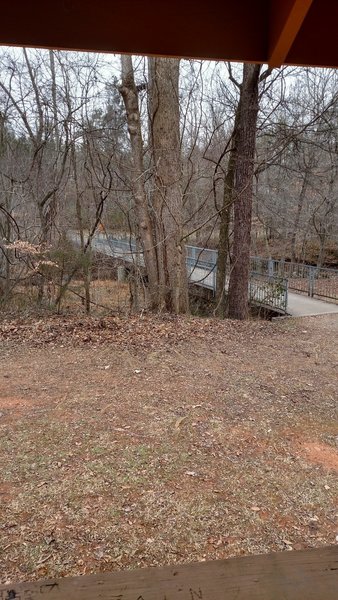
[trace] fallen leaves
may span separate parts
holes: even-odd
[[[185,416],[181,416],[183,417],[180,417],[176,420],[174,428],[176,429],[174,430],[179,430],[181,425],[182,425],[182,423],[188,418]]]
[[[53,556],[53,554],[50,554],[45,557],[41,557],[37,564],[36,569],[43,564],[50,560]]]
[[[131,316],[127,318],[118,316],[101,318],[87,317],[66,317],[54,315],[45,320],[37,319],[23,320],[19,318],[3,319],[0,323],[0,340],[11,340],[37,347],[59,344],[63,348],[82,345],[111,343],[122,344],[127,348],[159,348],[164,345],[166,348],[184,341],[193,334],[195,340],[202,339],[212,331],[228,336],[245,334],[248,324],[239,322],[227,321],[222,322],[211,319],[186,318],[172,315],[144,315],[142,319],[137,316]],[[253,324],[257,331],[258,338],[268,324],[258,322]],[[102,369],[108,370],[112,365],[102,365]],[[135,374],[140,374],[142,369],[134,369]]]
[[[302,326],[296,323],[225,322],[192,318],[143,315],[143,319],[114,317],[99,319],[53,317],[45,320],[4,319],[0,325],[0,387],[0,456],[2,481],[0,485],[1,538],[6,554],[0,552],[0,577],[17,581],[137,567],[297,549],[334,543],[337,534],[334,501],[336,493],[335,474],[300,454],[300,440],[317,441],[334,449],[337,437],[333,425],[336,383],[331,376],[337,363],[333,348],[326,343],[333,324],[317,318],[308,330],[316,339],[319,354],[325,352],[326,359],[317,371],[303,352]],[[305,399],[304,390],[310,389],[314,390]]]

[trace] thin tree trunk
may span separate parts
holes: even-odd
[[[325,250],[325,246],[327,237],[326,231],[325,231],[319,235],[320,244],[318,257],[316,266],[319,268],[322,267],[325,259],[325,254],[326,254]]]
[[[252,211],[252,198],[255,146],[258,110],[259,106],[258,93],[259,77],[261,65],[255,65],[243,64],[243,79],[240,92],[238,127],[237,125],[238,135],[236,140],[237,152],[234,179],[234,239],[232,261],[229,286],[229,317],[236,319],[246,319],[248,315],[248,295],[250,260],[251,225]]]
[[[149,212],[146,192],[145,187],[145,173],[143,157],[144,152],[138,98],[138,94],[135,82],[131,56],[121,56],[122,78],[122,83],[120,90],[125,106],[132,153],[133,169],[133,173],[132,182],[141,241],[143,247],[146,272],[148,277],[150,308],[154,310],[160,308],[157,266],[157,259],[154,240],[153,229]]]
[[[229,232],[232,206],[233,204],[233,193],[236,153],[236,145],[235,141],[236,133],[236,120],[233,135],[227,171],[224,182],[223,205],[221,213],[220,226],[216,280],[216,315],[224,319],[226,312],[226,296],[225,291],[227,268],[229,249]]]
[[[309,170],[305,170],[304,177],[300,193],[298,200],[297,209],[295,220],[293,226],[291,238],[291,261],[295,263],[297,258],[296,253],[296,244],[297,236],[300,220],[309,183],[309,178],[310,174]]]
[[[12,210],[13,184],[13,180],[11,178],[9,193],[5,197],[5,203],[7,212],[4,230],[5,230],[5,238],[7,243],[11,243],[12,239],[11,233],[12,231],[12,225],[10,217]],[[10,292],[11,288],[11,261],[13,257],[13,252],[9,249],[7,249],[5,259],[5,279],[4,294],[5,298]]]
[[[58,118],[57,92],[56,78],[55,59],[54,54],[54,50],[49,50],[49,57],[51,73],[51,82],[52,104],[53,118],[54,120],[53,135],[55,142],[55,146],[58,153],[59,153],[60,144],[60,140]]]
[[[87,254],[85,252],[85,247],[84,232],[82,210],[81,200],[78,182],[78,177],[74,142],[71,147],[71,158],[73,165],[73,169],[75,188],[75,194],[76,198],[75,202],[77,221],[80,237],[80,244],[83,261],[82,272],[83,270],[83,280],[85,295],[84,302],[86,314],[90,314],[90,304],[91,300],[90,295],[90,262],[87,258]]]

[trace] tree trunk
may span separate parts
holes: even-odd
[[[134,78],[134,74],[131,56],[121,56],[122,78],[122,83],[120,90],[125,106],[132,153],[133,169],[132,183],[141,241],[143,246],[145,266],[148,279],[150,308],[154,310],[160,308],[156,250],[152,224],[149,212],[146,192],[145,187],[145,173],[143,157],[144,152],[137,90]]]
[[[303,208],[304,203],[309,182],[309,178],[310,172],[306,169],[304,176],[300,193],[298,200],[296,215],[295,220],[293,226],[291,238],[291,261],[295,263],[297,258],[296,253],[296,245],[297,235],[299,227],[301,215]]]
[[[317,262],[316,264],[317,268],[321,268],[323,266],[326,252],[325,251],[325,246],[327,237],[326,230],[323,231],[323,232],[319,234],[319,239],[320,243],[318,257]]]
[[[229,251],[229,232],[231,213],[233,202],[233,194],[234,178],[236,155],[236,123],[237,119],[236,117],[232,140],[227,172],[225,176],[224,185],[223,204],[220,221],[220,228],[218,248],[218,254],[216,280],[216,315],[224,319],[226,312],[226,296],[225,291],[227,267]]]
[[[189,311],[188,290],[188,284],[185,247],[183,241],[183,224],[182,175],[180,147],[179,92],[179,59],[149,58],[149,98],[150,140],[154,173],[152,198],[155,222],[161,301],[169,312],[184,313]]]
[[[229,309],[228,314],[230,318],[239,319],[246,319],[248,315],[248,295],[250,260],[251,225],[252,209],[252,195],[254,168],[254,161],[257,120],[259,104],[258,95],[259,76],[261,65],[254,65],[244,64],[243,69],[243,79],[241,87],[238,111],[238,119],[236,143],[236,160],[234,178],[234,239],[229,288]]]
[[[90,305],[91,301],[90,292],[90,262],[85,251],[85,246],[84,231],[82,210],[81,197],[78,181],[78,176],[75,147],[74,142],[71,147],[71,158],[72,162],[76,197],[75,202],[77,222],[80,238],[80,244],[83,263],[82,267],[84,290],[85,291],[84,304],[86,313],[90,314]]]

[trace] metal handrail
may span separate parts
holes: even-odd
[[[273,273],[267,268],[267,273],[262,273],[263,261],[258,268],[254,268],[250,273],[248,293],[248,298],[251,303],[287,313],[288,282],[286,278]],[[218,256],[217,250],[188,245],[186,245],[186,263],[189,282],[211,290],[215,295],[216,291],[217,260]],[[127,240],[119,239],[104,233],[97,233],[92,240],[92,248],[107,255],[144,267],[144,252],[139,248],[134,240]],[[77,233],[71,231],[70,238],[77,243],[79,237]],[[227,290],[228,281],[224,284]],[[257,256],[251,260],[258,260]]]
[[[317,296],[323,299],[338,302],[338,269],[323,267],[319,267],[303,263],[290,262],[282,260],[266,259],[259,257],[251,257],[251,268],[262,274],[269,275],[276,275],[287,279],[289,289],[312,297]]]

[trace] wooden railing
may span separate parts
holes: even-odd
[[[245,600],[338,600],[338,545],[325,548],[238,558],[189,565],[143,569],[135,571],[116,572],[43,581],[0,586],[0,600],[36,600],[44,598],[52,600]]]

